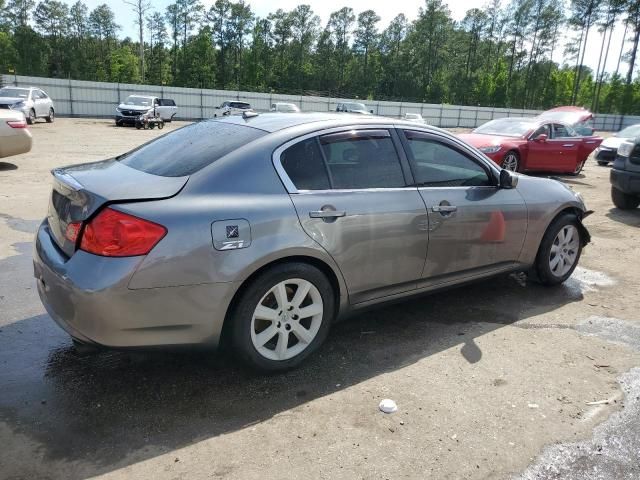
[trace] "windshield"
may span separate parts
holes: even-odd
[[[134,96],[130,96],[125,100],[124,104],[126,105],[141,106],[151,106],[152,104],[152,99],[146,97]]]
[[[623,138],[634,138],[640,136],[640,125],[634,125],[625,128],[616,134],[615,136]]]
[[[15,88],[5,88],[0,89],[0,97],[19,98],[28,98],[29,90],[25,89]]]
[[[365,111],[366,110],[366,106],[364,104],[360,103],[346,103],[345,106],[348,110],[361,110]]]
[[[118,158],[123,164],[141,171],[155,175],[177,177],[190,175],[207,166],[231,152],[266,134],[265,131],[245,126],[212,120],[195,123],[179,129],[158,138]]]
[[[525,119],[504,118],[493,120],[481,126],[473,131],[474,133],[490,135],[496,135],[514,137],[521,137],[527,134],[531,130],[535,128],[536,124]]]

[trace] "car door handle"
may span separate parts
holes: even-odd
[[[323,219],[345,217],[346,215],[346,211],[324,210],[317,211],[309,211],[309,218],[319,218]]]
[[[457,206],[449,205],[440,205],[436,206],[432,206],[431,208],[433,212],[444,213],[449,213],[456,212],[457,210]]]
[[[574,144],[564,144],[561,146],[566,147],[572,147],[576,145]]]

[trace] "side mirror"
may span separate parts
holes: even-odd
[[[540,134],[534,138],[534,141],[539,142],[546,142],[548,138],[548,135],[546,134]]]
[[[499,180],[500,188],[507,189],[512,189],[517,187],[518,181],[518,176],[507,170],[503,169],[500,172]]]

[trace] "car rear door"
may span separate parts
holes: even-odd
[[[286,185],[304,230],[333,257],[345,278],[351,303],[361,303],[372,299],[415,289],[423,269],[427,247],[427,215],[424,203],[416,187],[408,185],[409,170],[395,131],[391,126],[374,128],[352,127],[331,130],[297,139],[280,148],[274,155],[274,162]]]
[[[557,123],[552,124],[553,137],[550,143],[556,144],[558,152],[557,157],[553,166],[550,170],[564,172],[573,172],[580,160],[578,159],[583,137],[579,137],[576,133],[564,125]]]
[[[170,99],[157,99],[158,105],[157,110],[163,120],[171,120],[176,113],[177,112],[177,108],[174,100]]]
[[[429,240],[427,258],[422,276],[422,285],[434,285],[514,266],[519,258],[527,228],[527,210],[523,198],[517,190],[499,188],[495,176],[487,165],[461,145],[444,136],[406,129],[401,135],[419,191],[426,205],[429,218]]]

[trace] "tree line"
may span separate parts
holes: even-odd
[[[56,0],[0,0],[0,72],[89,80],[267,92],[323,95],[486,106],[540,109],[575,103],[603,113],[640,114],[640,77],[635,71],[640,35],[640,0],[570,0],[566,5],[556,0],[511,0],[506,4],[492,0],[483,9],[471,8],[462,21],[454,21],[444,0],[427,0],[412,22],[401,12],[382,30],[379,17],[372,9],[357,13],[347,6],[332,13],[325,25],[309,5],[300,5],[288,12],[280,9],[262,18],[255,15],[247,1],[218,0],[207,9],[199,0],[178,0],[163,11],[154,10],[149,0],[121,0],[130,8],[131,22],[137,24],[137,39],[118,37],[121,30],[109,5],[103,4],[90,11],[82,1],[71,4]],[[584,65],[588,40],[600,32],[599,63],[595,70]],[[611,42],[615,26],[624,26],[623,43]],[[617,65],[614,72],[604,71],[613,58]]]

